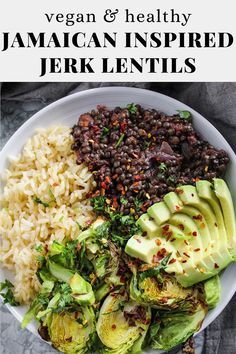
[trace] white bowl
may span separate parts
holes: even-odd
[[[150,91],[141,89],[124,87],[107,87],[103,88],[93,89],[73,94],[54,102],[37,113],[21,126],[9,140],[3,149],[0,154],[0,174],[4,171],[8,164],[8,157],[18,155],[28,138],[32,136],[38,127],[45,127],[60,123],[69,126],[73,126],[77,121],[80,114],[89,111],[94,108],[99,104],[104,104],[109,108],[113,108],[116,106],[125,106],[129,103],[137,103],[147,108],[154,108],[168,114],[175,114],[177,110],[187,110],[191,112],[193,119],[195,129],[199,132],[200,136],[216,147],[224,149],[229,155],[231,161],[227,170],[226,179],[232,194],[235,207],[236,205],[236,185],[235,181],[236,171],[236,157],[233,151],[227,142],[217,129],[198,113],[186,105],[174,99],[164,95]],[[236,264],[234,263],[227,268],[221,275],[222,294],[221,299],[217,307],[209,312],[205,319],[201,328],[201,331],[205,328],[221,313],[236,291]],[[21,322],[26,307],[12,307],[7,305],[8,308],[17,319]],[[13,276],[7,271],[2,269],[0,275],[0,280]],[[27,328],[33,333],[38,335],[36,323],[31,323]]]

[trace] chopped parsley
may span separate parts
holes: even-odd
[[[91,198],[91,201],[94,211],[98,212],[102,212],[105,211],[107,206],[106,201],[106,197],[104,196],[99,196]]]
[[[41,244],[39,245],[34,247],[34,248],[36,251],[37,252],[41,252],[43,249],[43,245]]]
[[[43,202],[40,198],[36,197],[33,199],[35,203],[43,205],[45,207],[49,207],[50,206],[49,203],[45,202]]]
[[[126,198],[122,197],[121,196],[120,201],[123,205],[127,205],[128,201]]]
[[[133,103],[130,104],[129,105],[128,103],[127,108],[132,115],[135,115],[136,114],[138,109],[136,105]]]
[[[165,172],[167,170],[167,166],[163,161],[161,164],[160,162],[159,169],[160,171]]]
[[[14,286],[9,280],[5,280],[5,281],[0,283],[0,294],[3,298],[4,299],[4,303],[8,303],[12,306],[18,306],[19,304],[16,300],[14,296],[13,291]],[[5,292],[2,292],[3,291]]]
[[[125,135],[126,134],[122,133],[117,142],[115,146],[116,148],[119,147],[119,146],[123,140]]]
[[[106,136],[109,132],[110,131],[109,128],[105,127],[104,127],[102,131],[102,136],[101,134],[102,137]]]
[[[191,113],[189,111],[185,111],[177,110],[178,113],[180,118],[184,119],[188,119],[191,118]]]
[[[167,178],[167,182],[174,183],[175,181],[175,177],[174,176],[170,176]]]

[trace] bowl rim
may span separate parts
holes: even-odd
[[[189,110],[193,113],[195,119],[202,121],[206,127],[214,131],[224,143],[236,166],[236,156],[232,148],[222,134],[217,129],[217,128],[199,113],[186,104],[174,98],[158,92],[147,89],[140,88],[129,86],[116,86],[108,86],[88,89],[70,94],[59,99],[49,104],[34,114],[23,123],[11,136],[2,148],[0,152],[0,160],[7,158],[6,152],[14,140],[29,126],[43,115],[45,115],[48,111],[52,110],[58,106],[68,103],[76,98],[82,99],[83,97],[92,96],[97,93],[105,95],[108,91],[118,95],[124,91],[132,93],[133,95],[142,93],[146,96],[152,96],[160,99],[164,102],[171,103],[176,106],[179,105],[184,109]],[[235,280],[228,292],[227,299],[223,299],[220,308],[215,308],[214,316],[209,316],[204,321],[202,326],[199,331],[195,333],[195,335],[202,331],[220,315],[234,295],[236,291],[236,280]],[[22,318],[16,308],[8,304],[5,305],[8,309],[19,322],[21,322]],[[35,335],[39,337],[32,328],[28,327],[26,328]]]

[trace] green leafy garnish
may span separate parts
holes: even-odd
[[[1,293],[0,294],[3,298],[4,299],[4,303],[8,303],[12,306],[18,306],[19,304],[15,299],[13,292],[14,285],[8,280],[4,280],[6,281],[0,283],[0,289]],[[4,290],[4,292],[1,291]]]
[[[75,222],[78,227],[80,231],[81,230],[83,229],[81,225],[76,221]]]
[[[136,210],[136,211],[140,211],[140,209],[143,203],[143,201],[137,197],[134,198],[134,203]]]
[[[191,118],[191,113],[189,111],[185,111],[177,110],[177,111],[179,114],[180,118],[184,119],[188,119]]]
[[[174,183],[175,181],[175,177],[174,176],[170,176],[167,178],[167,182]]]
[[[50,187],[48,191],[51,198],[51,201],[49,202],[55,202],[56,200],[56,199],[51,189],[50,190]]]
[[[136,114],[138,109],[136,105],[133,103],[130,104],[129,105],[128,103],[127,108],[131,114],[135,115]]]
[[[160,171],[165,172],[167,170],[167,166],[163,161],[161,164],[160,162],[159,169]]]
[[[99,196],[91,198],[91,202],[93,206],[94,211],[99,212],[105,211],[106,207],[107,207],[106,202],[106,197],[104,196]]]
[[[45,202],[43,202],[40,198],[36,197],[33,199],[35,203],[40,204],[41,204],[45,207],[49,207],[50,206],[49,203]]]
[[[39,245],[34,247],[34,248],[36,251],[37,252],[41,252],[43,249],[43,245],[41,244]]]
[[[102,131],[102,136],[101,134],[102,137],[106,136],[109,132],[110,131],[109,128],[105,127],[104,127]]]
[[[139,279],[140,277],[140,281],[142,281],[146,278],[149,277],[158,276],[160,273],[162,269],[163,271],[166,267],[168,263],[172,253],[169,253],[168,255],[163,258],[158,266],[151,268],[141,273],[140,274]]]
[[[121,196],[120,201],[123,205],[127,205],[128,201],[126,198],[122,197]]]
[[[119,147],[119,146],[123,140],[125,135],[126,134],[122,133],[115,146],[116,148]]]

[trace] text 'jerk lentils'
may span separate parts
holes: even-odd
[[[177,115],[169,116],[152,109],[145,109],[138,105],[130,104],[125,108],[116,108],[110,111],[104,106],[98,106],[96,110],[81,115],[77,123],[72,130],[74,141],[72,148],[76,153],[78,163],[84,162],[93,173],[97,184],[97,188],[93,196],[104,196],[112,210],[126,214],[133,214],[140,215],[152,204],[161,200],[166,193],[175,189],[177,185],[192,184],[198,179],[205,179],[210,180],[215,177],[222,177],[229,159],[225,151],[216,149],[198,136],[192,125],[190,113],[186,111],[179,111]]]

